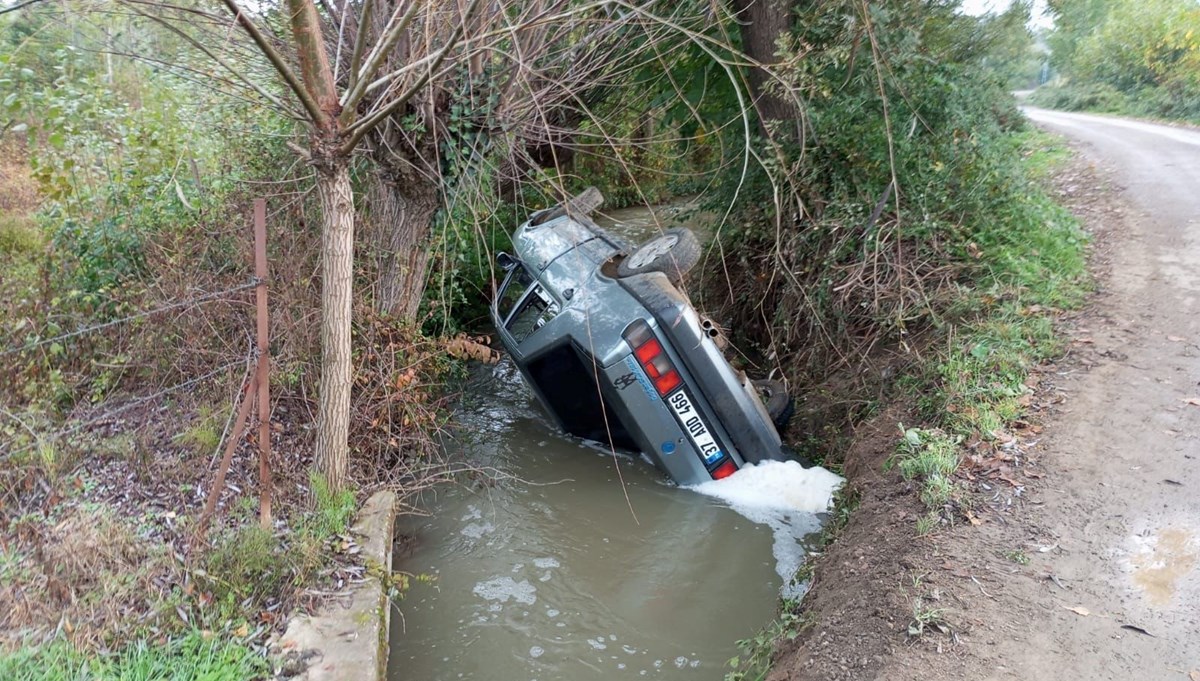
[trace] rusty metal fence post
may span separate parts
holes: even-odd
[[[271,435],[270,420],[269,372],[270,363],[269,348],[267,286],[268,271],[266,247],[266,216],[265,199],[260,198],[254,200],[255,272],[257,281],[256,294],[257,320],[257,375],[259,435],[260,524],[265,531],[271,528],[271,514],[272,473],[270,463],[270,439]]]

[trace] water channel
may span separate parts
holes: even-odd
[[[394,569],[433,576],[433,583],[416,582],[393,612],[389,677],[393,681],[493,680],[722,679],[739,639],[752,635],[772,618],[781,594],[795,595],[800,587],[783,583],[803,559],[837,477],[820,469],[803,470],[795,462],[765,464],[695,490],[674,486],[645,461],[558,434],[508,360],[479,370],[464,389],[453,443],[476,465],[494,469],[496,480],[446,488],[427,501],[432,517],[399,519],[397,533],[415,537],[410,550],[398,552]],[[635,240],[643,239],[655,223],[637,210],[615,211],[608,225]]]

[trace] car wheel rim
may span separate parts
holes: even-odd
[[[668,254],[680,238],[674,234],[667,234],[656,238],[645,244],[635,252],[629,261],[629,266],[635,269],[639,269],[649,265],[662,256]]]

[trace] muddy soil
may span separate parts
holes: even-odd
[[[1200,378],[1200,133],[1093,117],[1033,111],[1030,118],[1068,137],[1076,150],[1076,161],[1059,175],[1055,190],[1093,233],[1092,257],[1098,289],[1086,309],[1060,318],[1071,349],[1058,363],[1036,368],[1028,383],[1035,393],[1029,416],[1016,426],[1011,446],[959,474],[976,492],[970,520],[926,538],[914,538],[914,516],[920,511],[911,491],[897,474],[879,472],[895,443],[904,413],[892,410],[864,426],[848,456],[847,471],[862,501],[840,539],[817,561],[813,588],[805,602],[809,626],[780,652],[771,679],[1200,679]]]

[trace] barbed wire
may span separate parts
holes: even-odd
[[[0,350],[0,357],[29,351],[45,345],[92,333],[136,320],[149,317],[170,311],[221,299],[229,294],[253,288],[263,282],[258,277],[252,277],[249,282],[227,289],[208,293],[182,301],[177,301],[161,307],[141,312],[122,318],[101,323],[56,336],[43,339],[18,347]]]
[[[0,452],[0,462],[41,446],[48,438],[59,438],[75,434],[89,427],[114,418],[133,408],[158,399],[171,393],[191,387],[216,376],[238,365],[246,365],[255,357],[253,352],[246,357],[225,364],[207,373],[148,395],[131,400],[94,418],[79,422],[66,429],[36,433],[30,432],[36,437],[29,445],[7,452]],[[13,420],[29,429],[22,421],[12,414],[4,412]]]

